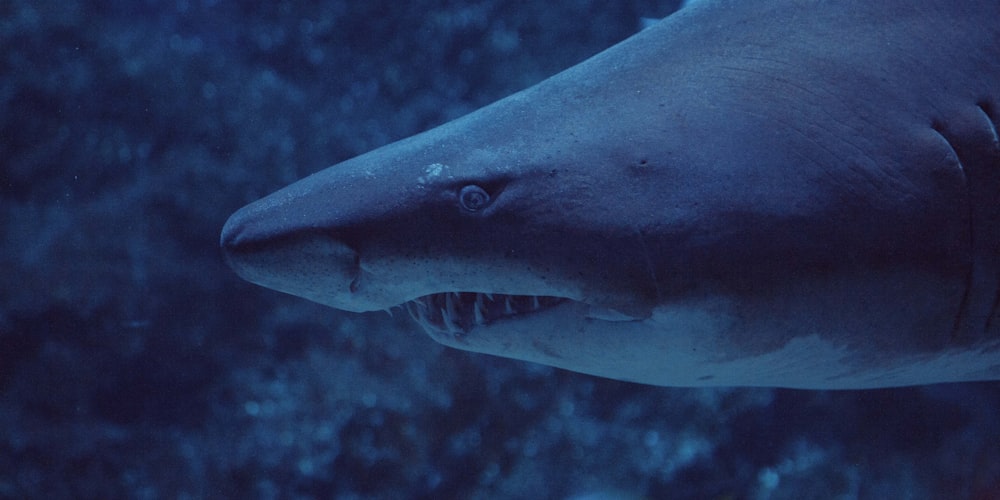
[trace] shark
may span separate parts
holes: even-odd
[[[855,389],[1000,379],[1000,2],[993,0],[698,0],[603,52],[540,83],[448,123],[317,172],[236,211],[222,227],[221,249],[232,270],[250,282],[349,312],[403,309],[435,340],[450,347],[539,363],[615,379],[665,386],[758,386],[815,389]]]

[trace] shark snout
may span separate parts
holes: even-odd
[[[224,260],[241,278],[256,284],[346,310],[359,310],[351,288],[359,276],[359,254],[348,245],[317,228],[303,227],[284,227],[273,224],[275,218],[266,216],[268,211],[251,204],[233,214],[223,227],[220,242]]]

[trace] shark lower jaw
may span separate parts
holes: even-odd
[[[549,296],[513,295],[471,292],[443,292],[424,296],[407,302],[403,305],[412,317],[431,335],[450,335],[454,337],[462,337],[476,327],[488,325],[502,319],[532,314],[572,300],[567,298]]]

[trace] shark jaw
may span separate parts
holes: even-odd
[[[465,336],[474,328],[488,325],[496,321],[534,313],[559,305],[572,299],[551,296],[513,295],[473,292],[443,292],[423,296],[407,302],[402,305],[413,318],[433,337],[448,335],[458,338]]]

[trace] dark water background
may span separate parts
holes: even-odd
[[[567,67],[636,31],[641,17],[662,17],[677,6],[654,0],[238,2],[216,0],[47,2],[3,0],[0,11],[0,498],[569,498],[600,491],[604,498],[1000,498],[1000,383],[845,392],[733,389],[703,390],[657,388],[605,380],[520,362],[444,349],[400,316],[344,314],[244,283],[223,266],[217,246],[219,229],[231,211],[310,172],[471,111]]]

